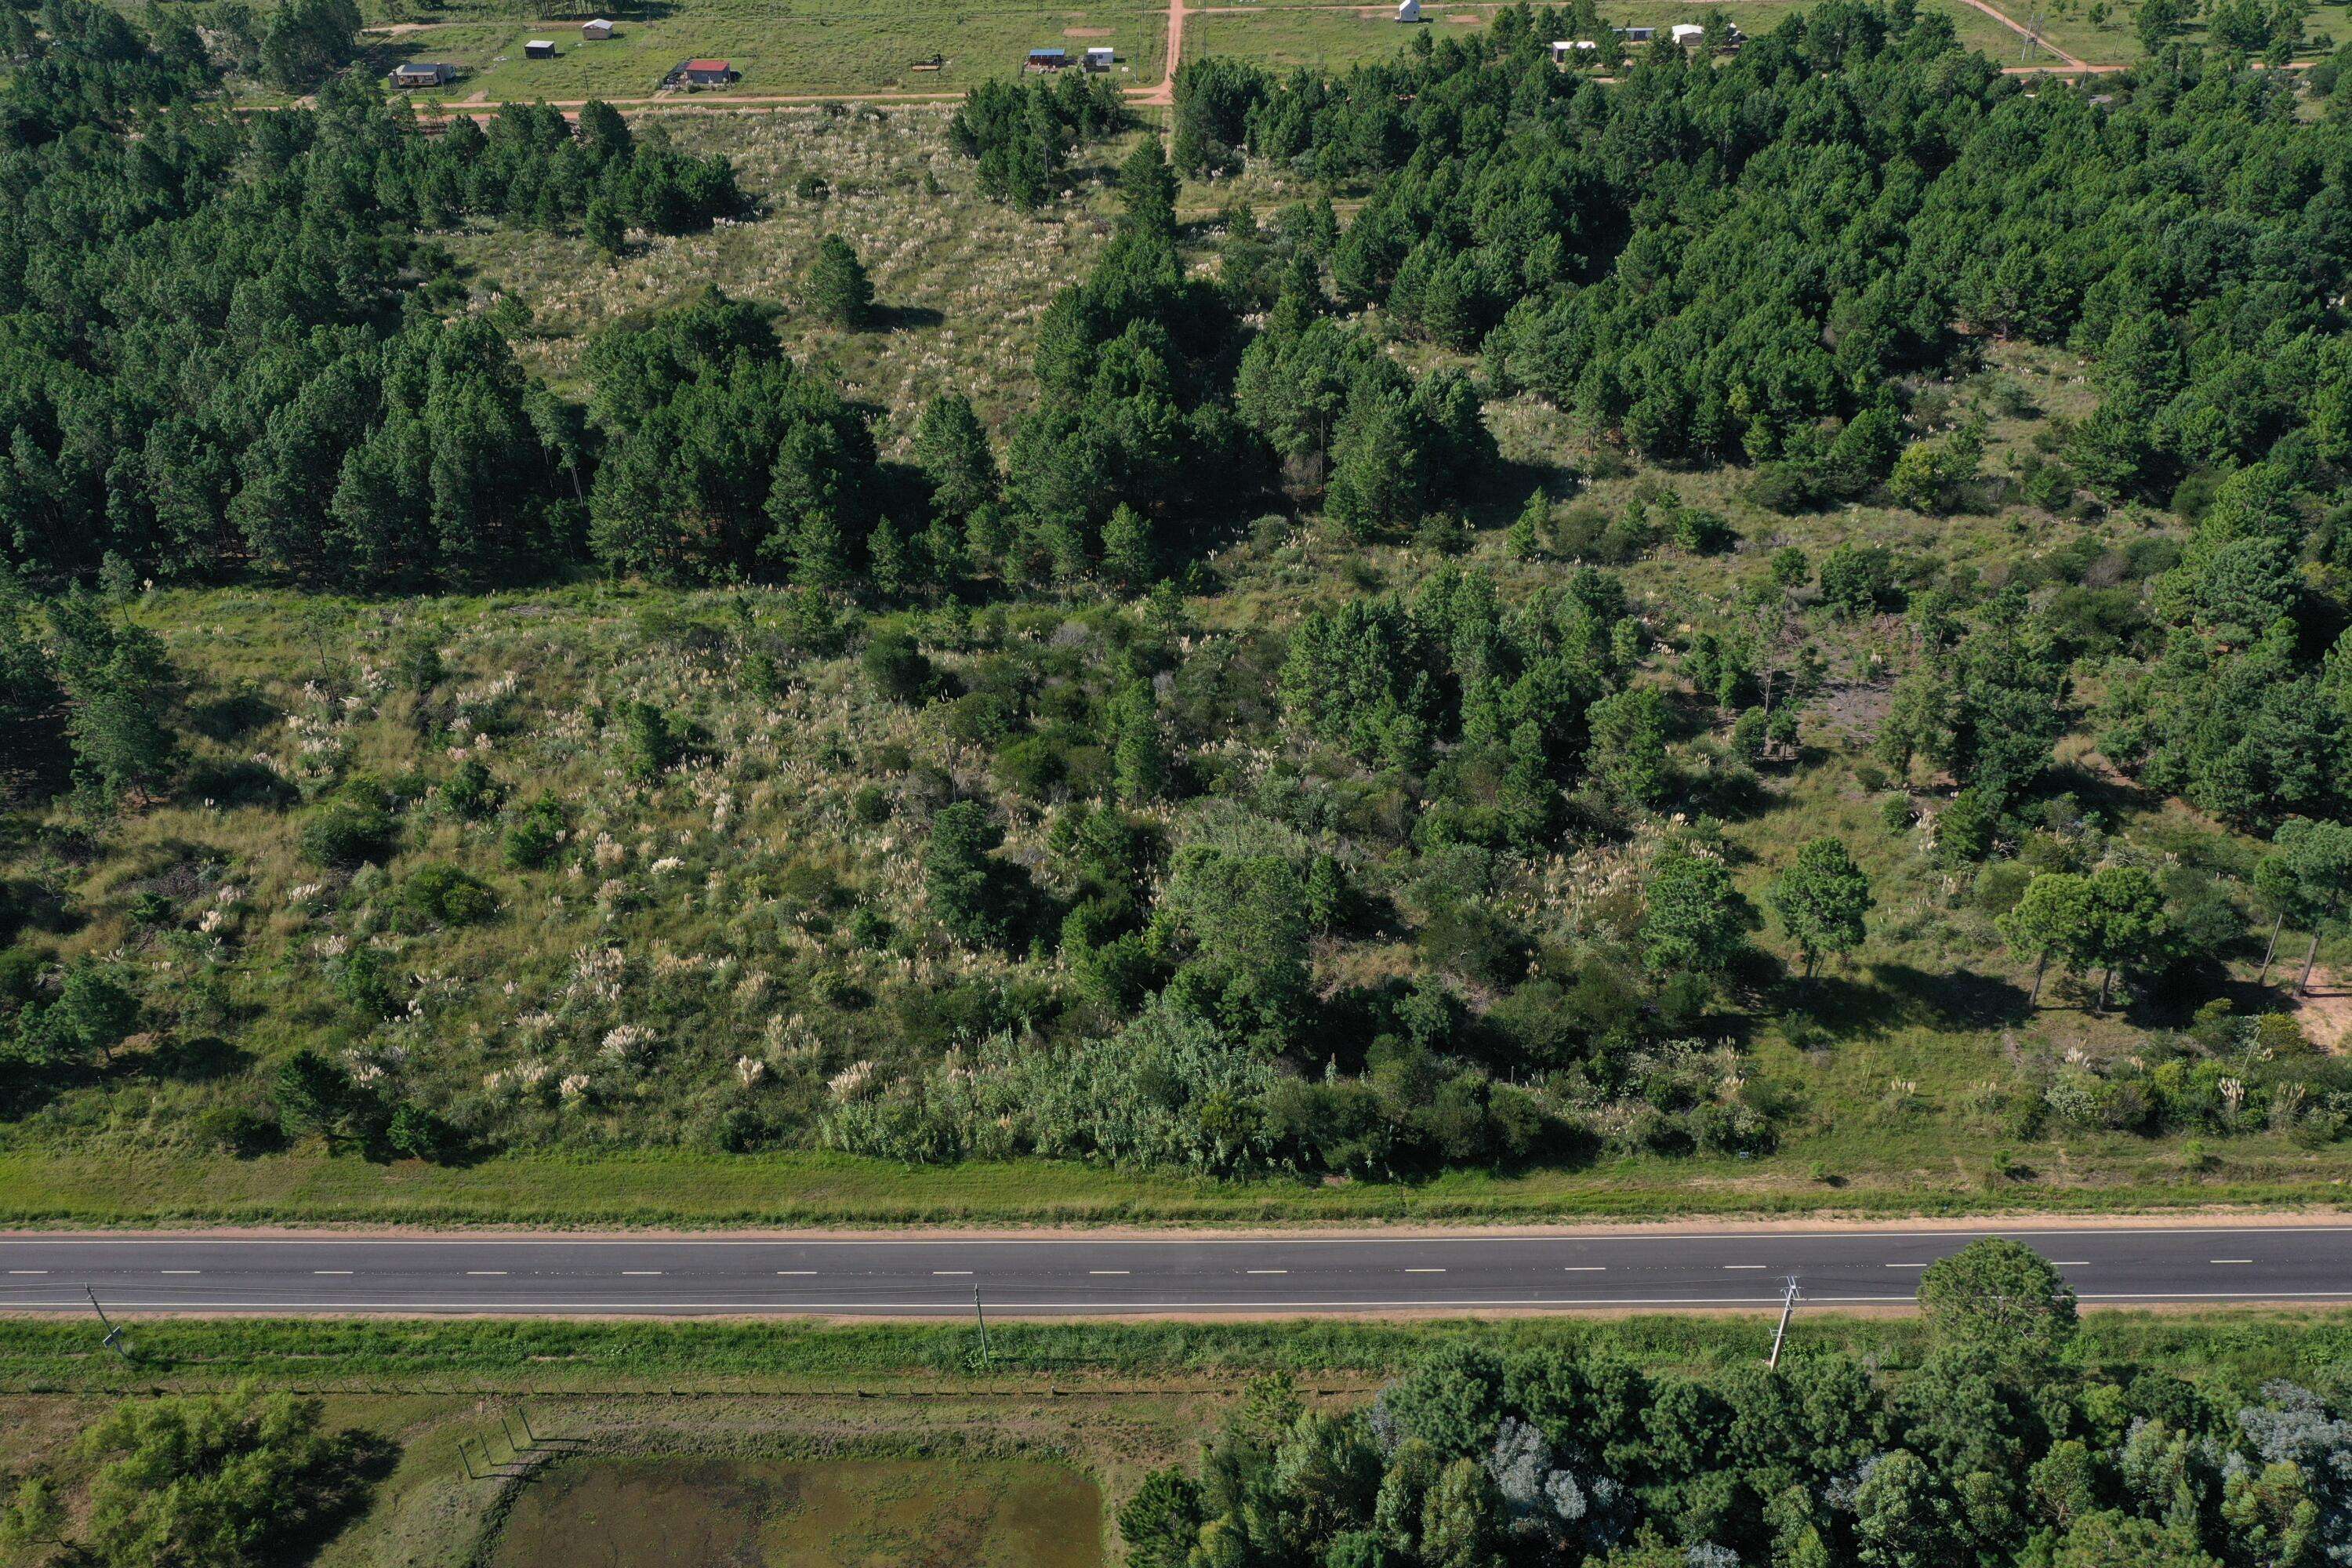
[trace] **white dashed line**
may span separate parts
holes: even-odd
[[[10,1276],[46,1276],[49,1271],[46,1269],[12,1269],[7,1271]]]
[[[971,1270],[932,1270],[933,1277],[969,1277],[974,1272]]]
[[[1889,1268],[1925,1268],[1930,1265],[1924,1262],[1889,1262],[1883,1266]]]
[[[505,1277],[507,1271],[501,1270],[467,1270],[467,1277]]]
[[[1727,1270],[1761,1270],[1768,1267],[1763,1263],[1726,1265],[1720,1267]]]
[[[1125,1277],[1130,1274],[1130,1270],[1121,1269],[1096,1269],[1087,1271],[1091,1277]]]
[[[1246,1273],[1252,1275],[1286,1275],[1289,1271],[1286,1269],[1248,1269]]]
[[[2082,1268],[2090,1266],[2089,1260],[2053,1260],[2053,1267],[2063,1268]]]
[[[807,1270],[782,1270],[777,1271],[778,1277],[814,1277],[819,1272],[811,1268]]]
[[[1606,1271],[1606,1266],[1563,1266],[1562,1271],[1572,1272],[1596,1272]]]
[[[663,1271],[657,1270],[622,1270],[624,1277],[659,1277]]]
[[[2210,1264],[2219,1266],[2225,1265],[2251,1265],[2255,1261],[2251,1258],[2214,1258],[2208,1260]]]
[[[315,1276],[350,1276],[354,1272],[350,1269],[319,1269],[312,1271]]]
[[[1447,1271],[1442,1268],[1406,1268],[1403,1271],[1409,1274],[1440,1274]]]
[[[196,1269],[165,1269],[159,1271],[165,1275],[187,1276],[199,1274],[203,1271]]]

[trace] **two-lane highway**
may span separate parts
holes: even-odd
[[[1902,1305],[1913,1300],[1921,1270],[1981,1235],[2007,1235],[2042,1251],[2090,1304],[2352,1300],[2352,1226],[2108,1226],[2095,1227],[1986,1229],[1661,1230],[1493,1233],[982,1236],[931,1232],[881,1237],[794,1236],[581,1237],[538,1234],[0,1234],[0,1311],[88,1311],[91,1292],[109,1311],[264,1314],[765,1315],[937,1316],[970,1311],[976,1290],[991,1310],[1007,1314],[1256,1314],[1733,1308],[1777,1306],[1790,1275],[1813,1305]]]

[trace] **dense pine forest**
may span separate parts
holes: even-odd
[[[540,242],[615,268],[666,244],[836,199],[814,168],[768,192],[656,121],[518,108],[428,127],[341,77],[300,110],[226,113],[215,41],[49,0],[0,86],[0,718],[11,796],[0,914],[0,1094],[25,1145],[470,1160],[526,1149],[827,1150],[918,1163],[1034,1155],[1216,1175],[1382,1180],[1636,1160],[1761,1162],[1853,1129],[1981,1152],[1992,1184],[2032,1178],[2019,1146],[2162,1147],[2201,1173],[2218,1138],[2308,1168],[2352,1123],[2352,1082],[2310,991],[2352,914],[2352,636],[2347,121],[2311,84],[2183,47],[2093,89],[2009,77],[1909,7],[1832,1],[1731,53],[1643,50],[1605,82],[1552,63],[1590,12],[1507,10],[1491,29],[1334,78],[1188,60],[1163,140],[1079,79],[978,90],[948,127],[949,177],[1038,224],[1087,202],[1084,258],[1037,299],[1022,398],[977,384],[900,408],[862,399],[807,339],[910,330],[845,227],[826,232],[787,301],[710,289],[604,321],[560,374],[537,371],[530,290],[488,288],[457,254]]]

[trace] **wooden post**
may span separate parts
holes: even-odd
[[[2283,910],[2276,917],[2266,945],[2265,953],[2255,984],[2259,986],[2266,984],[2268,972],[2272,964],[2284,923],[2284,914]]]
[[[1784,1345],[1786,1332],[1800,1294],[1797,1276],[1791,1276],[1787,1278],[1784,1301],[1768,1362],[1768,1370],[1777,1370],[1778,1360]]]

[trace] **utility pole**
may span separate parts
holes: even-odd
[[[94,1311],[106,1331],[102,1342],[104,1347],[112,1351],[128,1363],[131,1359],[121,1342],[122,1330],[112,1323],[106,1316],[95,1295],[93,1289],[85,1285],[85,1290]]]
[[[1798,1276],[1792,1275],[1786,1279],[1786,1293],[1768,1363],[1768,1369],[1776,1371],[1794,1308],[1801,1296]]]
[[[980,1288],[974,1287],[974,1308],[984,1369],[992,1371],[992,1357],[990,1347]]]

